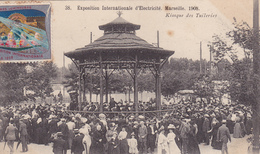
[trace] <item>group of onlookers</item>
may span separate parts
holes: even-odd
[[[195,154],[200,153],[199,144],[204,143],[210,145],[215,149],[226,150],[226,142],[231,138],[227,135],[223,138],[223,132],[232,133],[234,138],[238,137],[242,137],[252,132],[252,125],[251,112],[250,108],[243,105],[229,105],[215,104],[211,103],[207,104],[199,102],[184,102],[183,104],[172,106],[172,111],[157,117],[146,114],[146,116],[133,114],[129,116],[122,114],[104,115],[106,114],[93,114],[86,112],[69,111],[64,104],[47,104],[11,106],[5,108],[1,108],[0,128],[1,140],[6,140],[11,152],[14,151],[13,145],[14,141],[21,143],[23,152],[28,151],[28,143],[44,144],[48,145],[53,142],[53,153],[65,153],[69,150],[73,153],[88,153],[92,154],[99,153],[117,154],[132,153],[180,153],[184,154],[191,153]]]

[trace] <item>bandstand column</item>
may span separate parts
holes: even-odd
[[[156,91],[158,91],[157,98],[158,110],[161,110],[161,75],[160,66],[158,69],[158,82],[157,80],[158,84],[157,82],[158,86],[158,90]]]
[[[105,73],[105,78],[106,88],[106,92],[105,90],[106,94],[106,103],[108,103],[108,94],[109,88],[108,90],[109,83],[108,85],[109,81],[109,78],[108,73],[106,68]]]
[[[135,57],[134,72],[134,96],[135,110],[137,114],[139,109],[138,108],[138,85],[137,74],[138,76],[137,71],[137,66],[138,62],[137,55]]]
[[[99,72],[100,78],[100,112],[103,112],[103,88],[104,90],[103,85],[103,67],[102,60],[102,56],[100,53],[100,60],[99,58],[100,62],[99,60],[100,65],[99,63],[100,67],[100,74]]]
[[[82,100],[81,93],[82,89],[81,88],[81,76],[82,78],[81,66],[79,66],[79,85],[78,83],[79,89],[79,98],[78,107],[80,111],[81,109],[81,104]]]
[[[83,81],[83,102],[87,101],[86,100],[86,90],[85,86],[86,80],[85,68],[82,69]]]
[[[157,98],[158,100],[158,75],[156,74],[158,74],[156,70],[155,72],[155,77],[154,75],[155,79],[155,88],[154,86],[155,90],[155,97],[156,103],[155,101],[156,105],[156,109],[158,110],[158,106],[157,102],[158,104]]]
[[[159,110],[158,115],[159,117],[161,112],[160,109],[161,111],[161,69],[159,64],[157,67],[156,65],[155,81],[156,79],[156,102],[157,110]]]

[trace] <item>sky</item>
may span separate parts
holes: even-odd
[[[55,1],[51,2],[52,8],[51,30],[52,48],[52,59],[57,65],[59,67],[63,66],[63,53],[69,52],[82,47],[90,43],[90,34],[92,31],[93,37],[93,41],[97,39],[103,35],[103,31],[99,30],[98,26],[110,22],[118,17],[116,10],[101,10],[102,6],[129,6],[133,7],[133,10],[123,10],[121,17],[130,22],[141,26],[140,30],[136,30],[136,35],[147,41],[149,43],[157,43],[157,31],[159,31],[159,43],[162,48],[175,51],[174,58],[180,58],[184,57],[189,59],[198,60],[200,56],[200,42],[202,42],[202,46],[203,58],[209,60],[209,46],[211,43],[213,34],[223,35],[233,28],[232,22],[234,16],[239,21],[245,21],[252,25],[253,8],[253,0],[185,0],[163,1],[136,1],[131,0],[127,1]],[[136,6],[161,6],[162,10],[135,10]],[[164,6],[184,7],[186,10],[164,10]],[[83,7],[99,7],[100,10],[77,10],[78,6]],[[197,13],[202,15],[206,14],[215,17],[196,17]],[[72,62],[69,58],[65,58],[65,64],[66,66]],[[198,7],[199,11],[188,9],[192,6]],[[176,17],[165,17],[167,13],[171,13],[171,15]],[[194,17],[186,17],[187,14],[192,14]],[[66,6],[70,6],[70,10],[65,10]],[[178,17],[177,19],[176,15],[182,15],[185,17]]]

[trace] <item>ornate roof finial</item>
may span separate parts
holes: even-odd
[[[123,13],[122,12],[122,11],[118,11],[117,13],[120,18]]]

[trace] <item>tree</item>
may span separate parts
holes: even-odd
[[[254,82],[254,78],[258,78],[253,75],[252,47],[253,37],[252,29],[247,23],[243,22],[238,23],[235,19],[234,24],[234,29],[230,31],[223,37],[217,35],[213,36],[214,41],[213,42],[213,52],[215,55],[215,63],[218,64],[219,62],[227,57],[231,59],[232,63],[227,67],[230,72],[229,80],[230,84],[230,89],[229,89],[231,96],[232,101],[247,104],[251,104],[255,103],[255,98],[253,90]],[[243,51],[243,59],[239,58],[239,51]],[[231,41],[231,45],[227,43]]]
[[[47,62],[42,62],[34,63],[29,65],[30,67],[27,71],[25,83],[26,81],[26,84],[25,89],[30,92],[25,95],[30,99],[35,101],[37,97],[40,97],[43,101],[46,97],[50,97],[53,91],[52,87],[51,82],[56,76],[57,78],[57,69],[56,65],[51,62],[45,61]]]
[[[78,77],[79,72],[74,63],[73,63],[69,65],[68,68],[67,72],[64,73],[64,75],[65,81],[62,82],[67,89],[67,92],[76,91],[78,94],[78,87],[79,89],[78,82]]]
[[[25,82],[24,82],[26,71],[25,66],[26,68],[26,64],[18,63],[3,63],[1,64],[0,65],[0,86],[1,84],[0,93],[1,103],[5,106],[10,104],[14,102],[14,103],[18,103],[24,100],[26,100],[26,98],[24,95],[24,89]]]
[[[162,80],[162,94],[167,97],[173,95],[180,90],[188,89],[192,89],[193,84],[194,86],[195,81],[199,76],[200,67],[199,65],[199,61],[194,61],[190,59],[184,58],[177,59],[175,58],[171,58],[165,65],[162,70],[163,77]]]
[[[194,93],[196,95],[200,98],[201,98],[201,102],[203,102],[203,98],[206,98],[207,99],[207,103],[211,102],[210,101],[210,98],[214,97],[213,96],[214,89],[214,85],[212,81],[212,77],[211,79],[208,75],[201,75],[195,83],[193,87]]]

